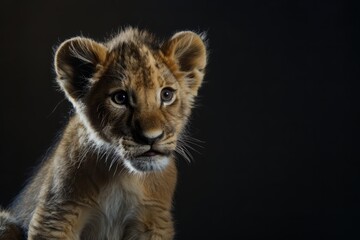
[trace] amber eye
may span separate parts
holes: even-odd
[[[113,102],[119,105],[123,105],[127,103],[127,96],[126,92],[122,90],[122,91],[117,92],[113,94],[111,98]]]
[[[161,94],[161,98],[162,102],[167,103],[171,102],[174,96],[174,91],[176,91],[170,88],[164,88],[163,90],[162,88]]]

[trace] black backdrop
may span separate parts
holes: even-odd
[[[1,31],[0,46],[0,104],[1,108],[0,183],[0,205],[5,206],[14,198],[33,168],[53,142],[57,133],[65,123],[71,106],[56,89],[52,67],[53,48],[67,38],[81,34],[101,41],[121,27],[129,25],[145,28],[162,37],[167,37],[178,30],[207,31],[211,53],[206,81],[200,93],[198,108],[194,111],[191,127],[194,136],[204,141],[193,155],[194,159],[191,165],[179,160],[179,179],[174,206],[178,239],[360,239],[359,109],[359,8],[354,3],[343,1],[204,1],[83,1],[2,1],[0,8]]]

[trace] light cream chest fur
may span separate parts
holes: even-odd
[[[91,218],[89,224],[87,224],[87,231],[89,232],[84,239],[94,239],[98,240],[102,239],[107,240],[119,240],[123,238],[125,228],[135,216],[138,204],[138,196],[130,186],[124,184],[123,181],[115,181],[112,183],[107,185],[100,193],[97,200],[98,204],[98,209],[94,210],[95,214]]]

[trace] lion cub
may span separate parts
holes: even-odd
[[[90,39],[81,37],[72,38],[62,43],[57,49],[54,63],[58,83],[75,110],[58,143],[51,154],[42,164],[37,172],[9,211],[0,211],[0,239],[22,239],[24,234],[25,238],[33,240],[52,239],[88,239],[103,240],[136,239],[173,239],[174,231],[171,214],[172,200],[177,174],[174,157],[178,141],[189,117],[194,100],[202,81],[207,60],[206,48],[201,36],[189,31],[178,32],[165,42],[159,42],[149,33],[132,28],[128,28],[106,43],[100,43]]]

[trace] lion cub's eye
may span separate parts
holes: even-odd
[[[111,98],[113,102],[119,105],[123,105],[127,103],[127,94],[126,92],[122,90],[122,91],[117,92],[113,94]]]
[[[174,91],[176,91],[170,88],[164,88],[163,90],[162,88],[161,94],[160,94],[162,102],[165,103],[169,103],[173,100],[174,96]]]

